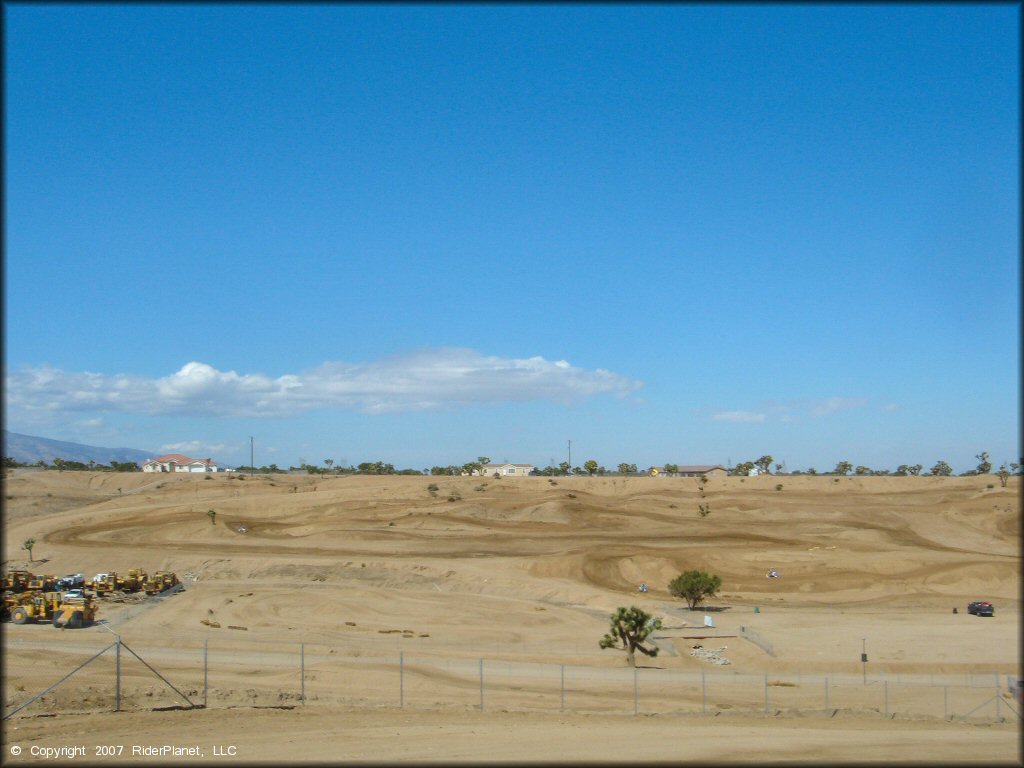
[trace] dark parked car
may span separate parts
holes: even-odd
[[[994,606],[989,601],[973,601],[968,604],[967,609],[969,614],[973,614],[979,616],[994,616]]]

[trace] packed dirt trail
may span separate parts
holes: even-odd
[[[479,478],[475,477],[103,473],[6,471],[3,565],[43,574],[173,570],[185,587],[175,595],[138,603],[100,602],[99,626],[62,632],[45,625],[4,625],[5,712],[9,713],[119,638],[179,690],[170,690],[128,651],[122,651],[121,712],[114,712],[112,651],[4,722],[5,761],[34,763],[30,748],[96,744],[199,746],[208,761],[609,761],[628,739],[630,761],[890,761],[1019,762],[1020,703],[1006,687],[1020,672],[1020,477],[912,477],[765,476],[708,478],[702,494],[696,478],[648,477]],[[597,646],[616,607],[636,605],[663,620],[655,657],[640,656],[635,680],[622,651]],[[695,612],[667,591],[671,579],[692,568],[721,576],[722,588]],[[965,612],[971,600],[993,601],[996,616],[984,619]],[[34,537],[33,563],[20,544]],[[129,752],[102,760],[143,761]],[[233,745],[233,754],[212,754],[219,745]],[[186,710],[182,696],[207,707]],[[728,667],[709,661],[717,648]]]

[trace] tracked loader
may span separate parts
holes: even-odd
[[[95,574],[91,587],[98,595],[110,593],[116,588],[119,582],[118,575],[116,572]]]
[[[128,592],[136,592],[142,589],[144,584],[148,578],[147,572],[141,569],[132,568],[128,571],[126,576],[117,578],[117,587],[123,591]]]
[[[175,573],[158,571],[151,577],[145,581],[143,588],[147,595],[153,595],[164,591],[176,585],[179,581]]]

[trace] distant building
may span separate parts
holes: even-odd
[[[194,473],[217,472],[219,467],[211,458],[195,459],[179,454],[169,454],[144,461],[142,468],[142,472],[187,472]]]
[[[531,464],[517,464],[505,463],[501,464],[489,463],[482,466],[482,475],[490,477],[496,474],[500,476],[527,476],[536,468]]]
[[[675,472],[669,473],[663,468],[658,469],[659,474],[666,474],[671,476],[688,477],[695,477],[706,476],[710,477],[721,476],[726,476],[729,472],[724,466],[718,465],[677,465]]]

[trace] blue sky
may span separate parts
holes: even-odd
[[[945,460],[961,473],[985,450],[996,464],[1020,457],[1019,5],[182,5],[10,5],[5,5],[5,413],[7,429],[61,440],[214,456],[226,464],[248,462],[251,435],[259,463],[384,461],[414,469],[480,457],[543,465],[564,460],[570,439],[574,464],[733,463],[769,454],[790,469],[831,469],[841,459],[879,469]]]

